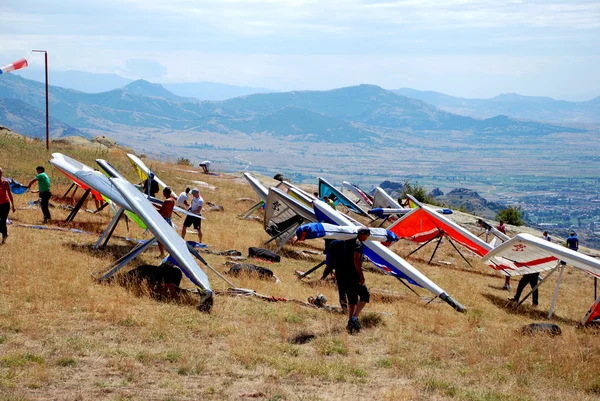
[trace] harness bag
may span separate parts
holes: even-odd
[[[249,257],[257,258],[279,263],[281,259],[280,255],[267,249],[260,248],[256,247],[250,247],[248,250]]]

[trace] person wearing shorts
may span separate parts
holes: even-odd
[[[336,274],[339,292],[346,294],[348,302],[348,313],[349,319],[347,329],[350,334],[360,331],[361,327],[358,318],[363,308],[370,300],[370,294],[365,284],[365,280],[362,268],[364,246],[363,242],[369,237],[371,231],[367,228],[363,228],[358,231],[358,235],[356,239],[345,241],[345,248],[344,252],[345,256],[343,265],[336,269]]]
[[[191,216],[187,215],[183,225],[181,236],[185,239],[186,231],[188,227],[193,226],[197,230],[198,236],[198,242],[202,243],[203,236],[201,228],[201,218],[199,217]],[[204,202],[203,198],[201,197],[198,189],[194,188],[192,191],[192,196],[189,211],[200,216]]]

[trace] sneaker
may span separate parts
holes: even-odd
[[[510,291],[512,289],[511,285],[504,285],[503,287],[503,291],[504,290]]]
[[[352,317],[348,322],[347,326],[347,330],[349,334],[354,334],[360,332],[361,326],[356,317]]]
[[[3,235],[2,238],[1,244],[4,245],[2,244],[6,244],[7,238],[8,237]]]
[[[520,300],[514,297],[510,297],[506,299],[508,299],[508,301],[509,301],[518,303],[519,301]]]

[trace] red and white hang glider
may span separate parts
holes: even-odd
[[[490,251],[482,260],[487,263],[493,268],[508,276],[515,276],[548,271],[552,273],[560,269],[560,274],[551,307],[549,317],[552,314],[558,290],[565,266],[570,265],[595,277],[600,277],[600,260],[528,234],[518,234],[513,238]],[[600,297],[598,297],[590,310],[583,320],[583,324],[587,323],[600,316]],[[542,284],[550,275],[549,273],[538,285]],[[567,264],[562,264],[561,261]]]
[[[462,245],[476,254],[481,257],[485,255],[494,248],[484,241],[435,210],[419,202],[411,196],[407,195],[418,206],[387,228],[401,238],[408,239],[414,242],[421,243],[427,243],[435,239],[445,236]]]

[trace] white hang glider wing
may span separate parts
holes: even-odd
[[[321,239],[344,240],[348,240],[357,238],[358,232],[362,227],[354,225],[342,226],[326,223],[309,223],[303,225],[296,230],[296,235],[299,241],[309,239]],[[398,237],[394,234],[384,228],[373,228],[369,227],[369,235],[368,240],[387,243],[390,244],[398,241]]]
[[[264,222],[264,228],[267,233],[272,236],[279,235],[293,228],[294,230],[299,226],[308,222],[316,222],[316,217],[313,211],[296,199],[276,188],[270,188],[266,203]]]
[[[487,263],[493,268],[508,276],[515,276],[532,273],[548,271],[554,269],[559,261],[563,261],[572,266],[596,277],[600,277],[600,260],[591,257],[526,233],[522,233],[498,246],[485,255],[483,259]]]
[[[244,176],[258,196],[261,202],[266,202],[268,194],[268,191],[266,187],[257,179],[249,173],[243,173]]]
[[[208,278],[202,269],[198,266],[188,250],[187,244],[173,229],[164,219],[141,192],[124,178],[117,177],[110,178],[110,182],[114,185],[135,212],[144,222],[148,228],[165,247],[171,255],[177,262],[190,281],[210,295],[212,292]]]
[[[456,310],[461,312],[467,311],[464,307],[452,298],[442,289],[406,261],[386,247],[378,242],[368,240],[364,242],[365,248],[365,255],[379,264],[385,265],[387,270],[398,277],[405,278],[414,283],[432,292],[433,294],[446,302]],[[348,226],[353,224],[346,216],[336,211],[320,200],[315,200],[313,204],[316,214],[320,221],[325,222],[330,222],[342,226]]]
[[[359,187],[347,181],[342,181],[342,185],[351,192],[361,201],[366,205],[369,207],[373,207],[373,198],[364,191]]]

